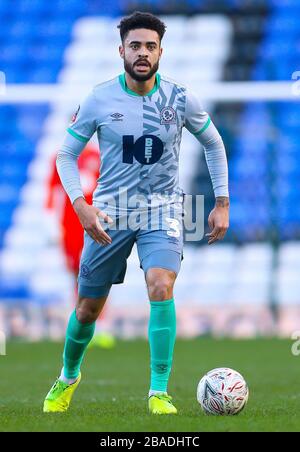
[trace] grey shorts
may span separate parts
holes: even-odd
[[[133,246],[136,242],[140,262],[140,266],[146,274],[149,268],[158,267],[173,271],[178,274],[181,265],[183,244],[182,231],[178,237],[170,236],[167,230],[140,230],[136,231],[130,230],[115,230],[107,231],[112,239],[112,243],[106,246],[98,245],[85,231],[84,238],[84,245],[80,265],[80,269],[78,279],[78,287],[79,295],[91,298],[96,298],[104,296],[108,294],[112,284],[118,284],[123,282],[126,273],[127,261]]]

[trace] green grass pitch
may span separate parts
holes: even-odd
[[[173,370],[169,387],[169,391],[179,412],[178,416],[149,416],[147,409],[147,398],[149,375],[149,354],[147,342],[142,340],[130,341],[119,341],[113,350],[89,349],[82,369],[83,379],[75,394],[69,412],[61,414],[42,414],[43,400],[60,369],[63,344],[51,343],[8,343],[6,356],[0,356],[0,431],[85,431],[108,432],[119,431],[172,432],[176,431],[189,432],[218,431],[300,431],[300,358],[291,354],[291,341],[275,339],[233,340],[199,338],[194,340],[178,340],[176,344]],[[223,366],[231,367],[242,373],[247,381],[250,389],[249,401],[244,411],[235,416],[223,417],[207,416],[202,413],[196,399],[196,389],[198,381],[207,370]]]

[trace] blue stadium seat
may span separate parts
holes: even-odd
[[[0,3],[0,13],[1,17],[7,13],[11,10],[11,2],[8,1],[10,0],[2,0]]]
[[[120,10],[122,10],[122,5],[119,4],[120,0],[113,1],[109,0],[101,0],[101,4],[98,0],[88,0],[87,3],[86,10],[86,14],[89,15],[95,15],[100,16],[98,15],[107,16],[119,16],[120,14]]]
[[[277,7],[279,9],[283,8],[286,9],[296,9],[296,10],[300,9],[300,6],[298,0],[268,0],[268,1],[270,5],[271,6],[275,8]]]
[[[8,302],[15,303],[16,301],[20,302],[21,300],[25,300],[29,299],[30,295],[30,293],[28,289],[28,285],[26,281],[23,282],[14,280],[8,281],[4,280],[0,281],[0,298],[6,300],[6,304]]]
[[[0,167],[0,180],[6,182],[4,183],[9,182],[10,184],[14,183],[14,180],[20,180],[26,177],[25,173],[24,175],[24,170],[19,163],[9,162],[3,163],[2,161],[2,165]]]
[[[64,17],[60,19],[55,19],[49,20],[49,19],[41,21],[36,25],[36,32],[39,38],[39,39],[50,38],[55,37],[57,40],[57,37],[62,36],[70,35],[74,19]]]
[[[266,59],[277,57],[289,57],[287,58],[293,57],[297,52],[299,55],[300,49],[294,45],[295,41],[292,37],[282,40],[282,36],[279,36],[274,39],[268,40],[262,45],[259,52],[259,56],[262,58],[268,58]]]
[[[299,154],[300,148],[299,138],[299,134],[295,133],[291,133],[287,135],[282,132],[278,138],[277,145],[278,143],[278,148],[279,152],[284,153],[295,154]]]
[[[16,44],[5,45],[1,51],[1,63],[10,65],[15,63],[17,60],[19,64],[25,62],[27,58],[26,50],[25,46],[19,43],[18,45]]]
[[[270,36],[272,36],[284,33],[286,35],[290,35],[299,33],[299,18],[292,13],[294,12],[290,12],[287,9],[284,13],[272,15],[270,19],[266,21],[266,25],[265,30]]]
[[[41,42],[33,44],[29,46],[29,52],[31,56],[32,60],[36,60],[40,64],[47,65],[48,61],[53,62],[61,61],[65,48],[65,44],[59,41],[51,44],[47,44],[46,42]]]
[[[8,36],[12,37],[13,39],[17,39],[21,40],[18,42],[22,42],[22,40],[31,37],[35,28],[35,24],[25,20],[17,19],[19,20],[17,20],[11,24],[10,28],[8,31]]]
[[[86,6],[84,3],[86,2],[78,2],[78,0],[68,0],[68,3],[64,0],[57,0],[56,3],[55,8],[58,16],[65,17],[67,14],[67,17],[72,17],[85,14]]]
[[[16,2],[15,9],[16,13],[20,16],[28,15],[33,16],[42,15],[44,16],[50,12],[53,12],[55,7],[55,1],[48,2],[44,2],[39,0],[18,0],[20,1]]]
[[[41,66],[41,68],[38,64],[37,67],[32,69],[33,70],[28,70],[28,79],[30,83],[34,83],[41,84],[45,83],[46,84],[56,83],[59,69],[60,69],[61,63],[56,63],[55,61],[55,65],[50,66],[50,64],[47,68],[46,66]]]

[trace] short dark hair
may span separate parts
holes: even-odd
[[[127,35],[130,30],[142,28],[153,30],[157,32],[161,41],[163,37],[166,30],[166,25],[159,18],[154,15],[150,13],[144,12],[136,11],[128,16],[123,18],[118,26],[120,30],[120,36],[123,43]]]

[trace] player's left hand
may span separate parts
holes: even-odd
[[[208,224],[211,230],[211,232],[205,235],[209,237],[208,242],[209,245],[219,240],[223,239],[226,233],[229,226],[229,198],[225,197],[216,197],[216,204],[214,208],[210,213],[208,220]]]

